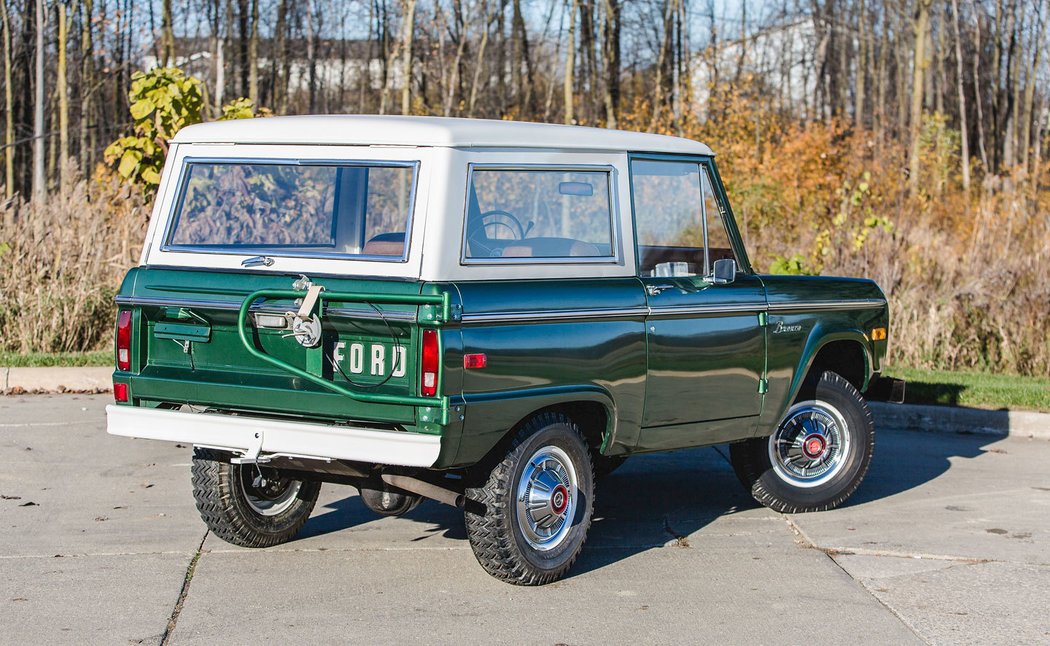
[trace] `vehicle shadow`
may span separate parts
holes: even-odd
[[[318,506],[295,540],[301,540],[353,528],[377,520],[380,516],[366,507],[354,488],[342,486],[341,490],[352,495]],[[466,540],[466,536],[462,510],[425,499],[419,506],[398,519],[431,526],[415,540],[424,540],[436,534],[454,540]]]
[[[759,507],[737,478],[728,462],[727,446],[722,446],[632,457],[621,468],[597,484],[594,518],[586,546],[569,576],[577,576],[609,565],[647,551],[667,547],[689,547],[689,536],[715,523],[718,519]],[[901,431],[879,431],[876,454],[865,481],[844,507],[855,508],[885,500],[938,478],[951,468],[952,459],[979,457],[996,437]],[[365,507],[356,494],[327,504],[305,524],[299,539],[314,537],[375,521],[379,517]],[[431,501],[426,501],[396,522],[415,522],[428,527],[416,540],[424,540],[436,534],[454,540],[466,540],[462,511]]]

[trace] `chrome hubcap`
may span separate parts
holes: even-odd
[[[805,401],[793,406],[769,441],[769,454],[772,467],[780,478],[798,487],[815,487],[834,477],[842,468],[849,450],[849,436],[847,424],[839,411],[824,401]]]
[[[269,468],[256,468],[249,465],[242,465],[239,470],[240,474],[238,480],[245,500],[254,511],[264,516],[275,516],[289,509],[294,504],[303,481],[281,477],[277,471]]]
[[[571,528],[578,501],[578,482],[576,470],[567,454],[559,447],[547,446],[536,451],[529,460],[518,482],[516,497],[516,514],[523,536],[530,546],[541,551],[553,550],[564,540]]]

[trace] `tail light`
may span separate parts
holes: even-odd
[[[129,371],[131,366],[131,337],[132,315],[131,311],[125,310],[119,312],[117,323],[116,347],[117,369],[123,371]]]
[[[124,403],[129,402],[129,393],[128,384],[124,383],[114,383],[113,388],[114,396],[114,400],[119,403]]]
[[[438,339],[436,329],[424,329],[422,336],[422,351],[420,371],[420,394],[424,397],[434,397],[437,393],[439,358]]]

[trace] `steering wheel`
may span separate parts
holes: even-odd
[[[525,238],[526,232],[519,218],[509,211],[498,209],[493,209],[480,214],[479,218],[482,220],[482,227],[478,230],[487,231],[489,227],[500,226],[510,229],[516,236],[517,241]],[[509,219],[513,224],[513,226],[506,221],[497,219],[486,222],[485,220],[492,217]]]
[[[489,227],[504,227],[510,230],[517,240],[524,239],[527,231],[515,215],[505,210],[495,209],[482,213],[477,217],[483,222],[468,237],[467,241],[472,248],[491,257],[500,256],[502,247],[491,247],[483,242],[491,239],[488,234]],[[485,218],[508,218],[510,222],[504,220],[496,219],[485,222]]]

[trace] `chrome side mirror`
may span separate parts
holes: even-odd
[[[710,282],[714,285],[723,285],[733,283],[735,280],[737,269],[735,259],[728,258],[716,260],[713,266],[713,271]]]

